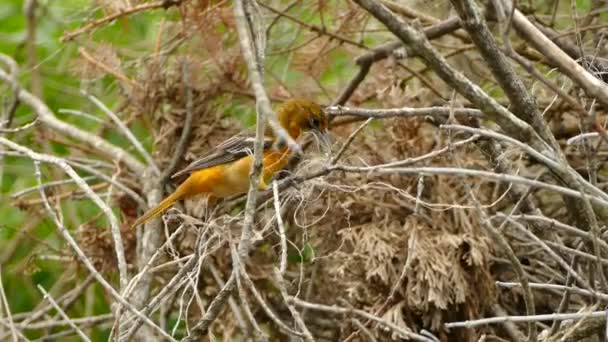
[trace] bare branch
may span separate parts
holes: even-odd
[[[120,278],[121,288],[127,286],[128,276],[123,244],[118,221],[112,210],[107,205],[65,161],[56,157],[39,154],[17,144],[0,136],[0,144],[4,145],[10,148],[26,155],[35,161],[36,171],[40,193],[45,201],[45,205],[50,212],[50,206],[46,200],[46,195],[42,184],[40,172],[37,162],[45,162],[53,164],[63,169],[85,193],[102,211],[109,221],[114,242]]]
[[[161,8],[167,9],[173,6],[178,6],[183,0],[161,0],[153,2],[141,4],[115,13],[96,20],[88,24],[83,27],[72,32],[65,33],[61,39],[62,42],[66,42],[72,40],[81,35],[95,28],[113,21],[119,18],[143,11],[152,9]]]
[[[133,145],[135,148],[146,161],[149,166],[158,174],[160,174],[158,167],[153,159],[149,153],[145,149],[140,141],[135,137],[131,131],[114,112],[109,109],[106,105],[94,96],[90,94],[84,93],[85,96],[105,113],[116,125],[120,130]]]
[[[285,274],[287,267],[287,242],[284,224],[281,215],[281,208],[278,187],[276,179],[272,184],[273,189],[274,201],[274,206],[277,224],[279,230],[279,234],[281,247],[280,261],[280,265],[279,269],[281,274]]]
[[[17,331],[16,330],[8,300],[7,299],[2,279],[2,271],[0,266],[0,298],[2,302],[0,308],[3,308],[2,312],[6,315],[7,319],[7,324],[10,328],[11,334],[13,341],[18,341]]]
[[[589,97],[595,98],[605,106],[608,106],[608,85],[590,73],[584,68],[573,60],[549,38],[548,38],[525,17],[526,16],[516,9],[513,16],[513,25],[518,34],[559,68],[561,72],[569,77],[585,90]],[[512,5],[506,6],[510,9]]]
[[[153,328],[166,338],[174,342],[174,339],[155,324],[147,317],[140,312],[124,299],[103,277],[96,269],[93,264],[78,245],[62,223],[55,217],[53,217],[57,228],[62,236],[74,251],[78,258],[95,278],[112,297],[118,302],[143,320],[147,324]],[[4,145],[10,148],[23,153],[33,160],[41,162],[50,163],[58,166],[76,181],[76,182],[87,194],[93,200],[103,209],[109,210],[103,201],[97,196],[71,167],[64,161],[56,157],[39,154],[16,144],[4,138],[0,137],[0,144]],[[47,205],[49,201],[44,201]],[[50,209],[49,205],[46,209]]]
[[[555,314],[547,314],[528,316],[509,316],[495,317],[476,320],[471,320],[460,322],[445,323],[444,325],[447,329],[460,328],[473,328],[481,326],[506,322],[533,322],[554,321],[579,320],[589,318],[603,318],[605,321],[606,311],[594,311],[592,312],[575,313]]]
[[[339,315],[356,315],[376,322],[381,325],[386,327],[401,335],[414,341],[427,342],[433,342],[432,340],[424,336],[406,330],[386,320],[370,314],[363,310],[346,308],[335,306],[329,306],[321,304],[307,302],[294,297],[289,297],[289,301],[297,306],[317,311],[321,311]]]
[[[41,285],[37,285],[38,288],[42,293],[45,299],[47,299],[51,304],[57,311],[62,318],[67,322],[69,326],[73,328],[82,339],[87,342],[91,341],[86,335],[67,315],[43,287]]]
[[[437,107],[415,108],[408,107],[398,108],[376,109],[354,108],[339,106],[331,106],[326,108],[327,113],[333,116],[354,116],[368,118],[376,118],[407,117],[411,117],[428,116],[438,118],[445,118],[449,116],[451,109],[448,107]],[[453,108],[452,112],[456,115],[461,116],[482,117],[482,113],[479,109],[465,108]]]
[[[138,175],[142,175],[145,169],[144,165],[125,151],[118,147],[109,143],[97,136],[57,119],[53,112],[38,98],[33,95],[24,89],[19,90],[19,100],[33,109],[38,115],[40,121],[51,128],[74,139],[81,141],[86,144],[110,157],[114,160],[124,162],[128,168]],[[5,72],[0,69],[0,80],[11,84],[12,78]]]
[[[174,153],[168,165],[163,172],[161,178],[161,183],[166,183],[175,172],[178,166],[179,161],[183,156],[187,147],[187,144],[190,138],[192,130],[192,123],[194,115],[193,91],[191,82],[191,67],[189,61],[182,61],[182,76],[186,98],[186,115],[180,138],[178,142]]]

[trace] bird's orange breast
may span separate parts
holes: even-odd
[[[289,161],[290,152],[288,148],[282,148],[284,149],[273,151],[269,151],[264,153],[263,167],[262,176],[265,182],[269,181],[275,173],[285,168],[285,167]]]

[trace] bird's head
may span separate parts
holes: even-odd
[[[279,121],[282,127],[286,129],[293,139],[297,139],[303,132],[310,132],[321,139],[323,143],[328,144],[328,130],[329,120],[327,115],[323,110],[321,106],[314,102],[304,99],[291,99],[283,103],[277,112]]]

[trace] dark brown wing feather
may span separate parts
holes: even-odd
[[[255,136],[251,134],[239,134],[228,139],[216,147],[207,155],[194,161],[182,170],[172,175],[172,178],[176,178],[195,171],[233,162],[253,153],[255,138]],[[265,138],[264,145],[264,151],[272,147],[273,141],[269,138]]]

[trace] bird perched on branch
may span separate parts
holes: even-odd
[[[193,162],[184,169],[174,174],[172,179],[189,173],[188,178],[170,195],[135,221],[133,227],[144,223],[150,219],[161,214],[177,201],[201,194],[207,194],[216,198],[223,198],[247,192],[250,184],[248,176],[254,159],[253,152],[255,137],[240,134],[225,141],[215,148],[207,155]],[[318,136],[323,142],[327,142],[328,117],[318,104],[304,99],[291,99],[282,104],[277,111],[277,116],[280,124],[294,140],[299,138],[304,132],[310,132]],[[291,152],[287,145],[270,132],[264,139],[263,166],[258,187],[263,190],[274,174],[284,168],[288,162]]]

